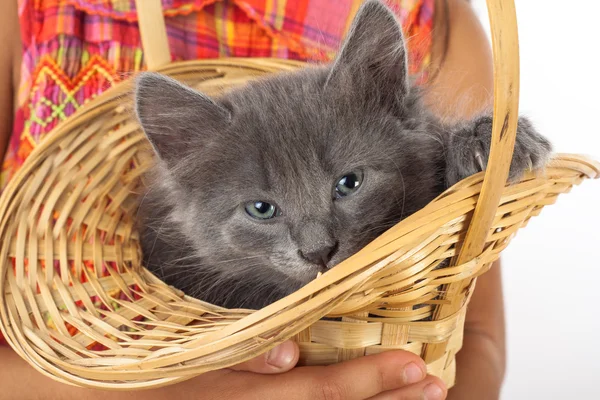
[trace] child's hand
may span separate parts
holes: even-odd
[[[419,357],[411,353],[400,351],[394,351],[365,357],[325,367],[299,367],[278,375],[267,362],[267,356],[262,356],[235,368],[211,372],[174,385],[138,392],[112,392],[80,388],[58,383],[41,375],[21,359],[10,348],[0,347],[0,397],[8,399],[46,399],[51,392],[51,399],[99,399],[106,400],[129,399],[134,395],[147,400],[161,399],[176,400],[192,399],[197,400],[237,399],[252,400],[362,400],[366,399],[383,400],[391,399],[402,400],[422,399],[433,400],[443,400],[446,396],[446,390],[442,382],[437,378],[425,375],[425,364]],[[298,356],[297,345],[285,344],[280,348],[284,367],[276,367],[282,370],[289,369],[296,363]],[[23,382],[36,382],[36,385],[27,385]]]
[[[166,391],[175,390],[184,398],[193,391],[197,393],[193,399],[255,399],[266,400],[270,399],[301,400],[359,400],[368,399],[385,400],[389,399],[404,400],[414,399],[443,400],[446,396],[445,385],[437,378],[425,375],[425,364],[417,355],[399,350],[365,357],[325,367],[301,367],[292,369],[288,372],[274,375],[263,375],[272,371],[265,361],[268,357],[260,357],[236,368],[212,372],[185,382],[175,387],[160,389]],[[292,351],[281,359],[297,361],[297,346],[289,341],[281,350],[281,354]],[[244,372],[249,370],[263,374]]]

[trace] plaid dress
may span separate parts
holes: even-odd
[[[145,67],[144,53],[141,45],[134,0],[18,0],[23,55],[17,108],[13,130],[2,170],[0,189],[13,176],[31,152],[55,126],[107,89]],[[162,0],[172,60],[181,60],[226,57],[271,57],[315,61],[327,61],[333,58],[362,0]],[[401,20],[407,39],[411,73],[425,80],[430,57],[434,0],[385,0]]]

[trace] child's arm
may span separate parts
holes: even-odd
[[[427,99],[432,108],[439,114],[454,119],[470,118],[491,106],[493,90],[493,69],[491,49],[482,27],[467,0],[448,0],[448,14],[438,13],[435,32],[433,66],[440,65],[445,42],[448,44],[446,55],[437,75],[431,84],[431,90]],[[465,326],[463,349],[457,354],[457,385],[449,392],[448,399],[470,399],[487,400],[498,399],[504,377],[506,360],[505,347],[505,331],[503,298],[500,266],[498,261],[492,269],[478,279],[476,289],[470,303]],[[443,36],[446,31],[441,24],[449,23],[448,40]],[[442,1],[437,1],[436,10],[444,10]]]
[[[421,399],[426,387],[435,384],[440,385],[440,379],[429,376],[425,377],[425,365],[415,354],[400,351],[388,352],[372,356],[368,356],[326,367],[301,367],[282,374],[270,375],[239,371],[225,370],[214,371],[171,386],[135,392],[102,391],[71,386],[56,382],[42,375],[26,363],[9,348],[0,346],[0,399],[31,400],[43,399],[64,400],[72,399],[101,400],[115,400],[137,398],[148,400],[184,400],[188,399],[201,400],[233,399],[262,400],[332,400],[336,399],[359,400],[370,398]],[[431,400],[443,400],[446,391],[439,389],[440,397],[426,397]],[[414,363],[416,370],[407,375],[407,366]],[[407,377],[412,377],[413,384],[407,386]]]
[[[473,398],[480,400],[496,400],[500,398],[500,393],[506,367],[505,329],[503,297],[500,262],[496,262],[492,269],[478,279],[475,291],[470,303],[465,324],[464,341],[463,347],[457,355],[457,384],[450,392],[448,398],[459,400]]]
[[[2,2],[2,11],[0,14],[0,41],[3,45],[0,54],[0,159],[3,159],[12,130],[14,109],[13,101],[15,92],[14,89],[14,84],[18,79],[18,67],[21,48],[17,9],[17,0],[6,0]]]

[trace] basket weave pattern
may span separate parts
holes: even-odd
[[[543,174],[527,176],[518,184],[505,188],[482,253],[468,262],[437,270],[441,262],[457,256],[457,244],[463,240],[482,187],[483,174],[474,175],[451,188],[422,210],[398,224],[354,256],[290,296],[260,311],[226,310],[189,297],[164,284],[141,266],[138,234],[134,228],[135,211],[143,189],[141,177],[153,161],[146,139],[128,107],[130,82],[125,82],[102,95],[54,131],[37,149],[7,189],[0,202],[0,272],[2,332],[19,354],[45,373],[67,383],[106,388],[131,388],[163,385],[246,360],[293,336],[300,344],[303,364],[327,364],[392,349],[404,349],[424,356],[428,345],[444,344],[441,354],[427,359],[429,371],[452,385],[455,371],[454,355],[462,345],[462,329],[468,300],[478,275],[486,271],[517,231],[545,207],[583,180],[600,176],[600,165],[581,156],[558,155]],[[299,63],[261,59],[247,59],[175,63],[160,70],[211,95],[262,74],[297,68]],[[454,304],[457,311],[432,322],[436,305]],[[464,289],[445,297],[444,287],[462,281]],[[343,317],[339,320],[320,320],[324,317]]]

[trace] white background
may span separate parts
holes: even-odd
[[[547,207],[520,232],[503,254],[503,276],[507,312],[508,368],[502,400],[541,399],[600,399],[600,180],[588,181],[559,198],[555,205]],[[596,160],[600,159],[600,3],[594,0],[567,1],[551,0],[516,0],[521,52],[521,92],[520,111],[532,119],[540,131],[552,141],[557,151],[592,155]],[[472,0],[483,24],[488,29],[488,19],[484,0]]]

